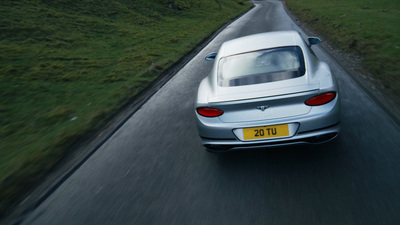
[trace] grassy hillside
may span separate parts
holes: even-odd
[[[0,212],[4,211],[16,197],[36,181],[68,153],[72,144],[92,131],[101,127],[107,119],[129,100],[146,87],[158,76],[197,44],[222,25],[241,13],[249,9],[250,5],[241,0],[80,0],[1,0],[0,5],[0,177]]]
[[[312,27],[325,35],[329,40],[342,49],[354,54],[362,56],[363,61],[363,65],[367,73],[371,74],[375,80],[376,85],[400,104],[400,30],[399,26],[400,22],[400,1],[396,0],[382,0],[380,1],[370,0],[284,0],[291,11]]]

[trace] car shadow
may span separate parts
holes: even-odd
[[[344,163],[343,158],[346,154],[344,150],[340,146],[340,136],[338,138],[327,143],[315,145],[301,145],[269,148],[235,151],[215,154],[220,169],[229,173],[232,171],[239,169],[252,170],[271,172],[271,170],[285,171],[314,169],[318,170],[329,169],[333,167],[337,167]]]

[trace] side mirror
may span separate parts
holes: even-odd
[[[217,55],[217,53],[213,52],[214,53],[209,53],[205,58],[205,60],[210,61],[214,61]]]
[[[309,46],[315,45],[320,43],[322,41],[317,37],[309,37],[308,40]]]

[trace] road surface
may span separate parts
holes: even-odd
[[[313,47],[319,57],[326,61],[336,75],[340,85],[342,102],[342,131],[339,138],[327,144],[315,146],[300,146],[216,154],[208,153],[201,145],[195,126],[194,103],[198,85],[211,69],[212,63],[204,61],[206,53],[217,51],[220,45],[227,40],[256,33],[280,30],[297,30],[306,35],[286,14],[281,1],[258,1],[255,8],[228,26],[149,100],[99,149],[52,194],[45,201],[22,220],[21,224],[80,224],[84,225],[95,224],[216,224],[241,224],[325,224],[400,224],[400,129],[325,51],[317,46]]]

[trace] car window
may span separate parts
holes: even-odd
[[[302,76],[305,74],[305,66],[303,52],[299,46],[292,46],[288,47],[284,47],[251,52],[225,57],[219,61],[218,74],[218,81],[219,85],[224,87],[248,85],[271,82],[282,80],[290,79]]]

